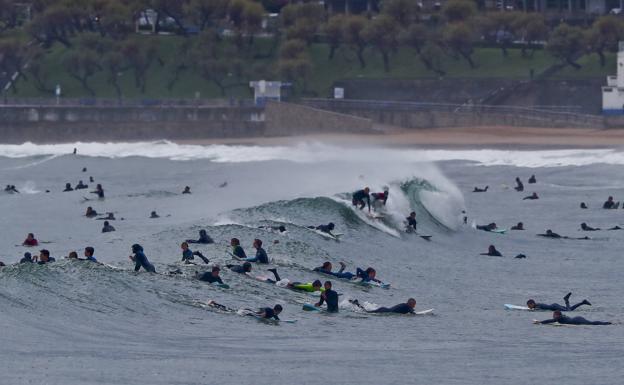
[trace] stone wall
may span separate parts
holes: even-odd
[[[366,117],[360,117],[327,110],[323,110],[303,105],[287,103],[268,102],[265,109],[266,129],[266,134],[270,136],[280,136],[297,135],[315,133],[361,133],[372,132],[373,128],[373,124],[372,120]]]

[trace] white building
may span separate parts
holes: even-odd
[[[619,47],[617,57],[617,76],[607,76],[607,86],[602,86],[602,108],[603,114],[618,115],[624,115],[624,42],[619,42]]]
[[[286,84],[278,81],[269,81],[261,80],[259,81],[254,81],[250,82],[250,87],[254,89],[254,100],[255,104],[260,105],[264,104],[265,101],[270,100],[277,101],[281,101],[281,90],[282,86],[286,86]]]

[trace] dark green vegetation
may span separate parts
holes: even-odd
[[[261,79],[290,81],[295,95],[328,96],[335,81],[348,78],[387,78],[484,77],[529,78],[531,71],[536,76],[557,63],[564,67],[551,76],[572,78],[602,76],[613,73],[617,42],[624,39],[624,22],[617,16],[605,16],[586,26],[550,25],[537,13],[481,11],[473,0],[449,0],[440,11],[425,12],[410,0],[385,0],[374,2],[380,13],[373,15],[331,15],[315,2],[287,6],[288,1],[270,0],[35,0],[28,18],[21,1],[0,0],[0,72],[20,74],[10,91],[15,96],[52,96],[57,83],[67,97],[160,98],[232,97],[250,97],[249,81]],[[268,16],[267,10],[280,13],[277,17]]]

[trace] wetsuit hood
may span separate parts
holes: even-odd
[[[139,252],[143,252],[143,249],[141,245],[137,244],[133,244],[132,247],[132,251],[135,253]]]

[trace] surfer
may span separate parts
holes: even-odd
[[[416,232],[417,230],[416,212],[411,212],[409,216],[406,218],[407,224],[406,228],[406,232]]]
[[[324,291],[324,288],[322,288],[322,284],[320,280],[316,280],[310,283],[292,282],[288,282],[286,287],[292,290],[299,291],[309,292]],[[271,283],[276,283],[282,280],[278,273],[276,268],[266,269],[272,273],[273,273],[275,280],[267,279],[264,281]]]
[[[334,237],[336,236],[330,231],[333,231],[335,227],[334,223],[332,222],[330,222],[326,225],[312,226],[308,226],[308,228],[320,231],[321,232],[328,234]]]
[[[94,248],[90,246],[89,246],[85,248],[84,251],[85,260],[93,262],[98,262],[96,258],[94,256]]]
[[[31,247],[38,246],[39,243],[38,242],[33,233],[28,233],[27,236],[22,245],[24,246]]]
[[[516,177],[515,180],[517,185],[513,188],[517,191],[520,192],[524,191],[524,187],[522,182],[521,181],[519,177]]]
[[[200,280],[205,282],[214,283],[224,284],[219,274],[220,274],[220,270],[219,266],[213,266],[210,272],[199,273],[197,272],[195,273],[195,277]]]
[[[562,314],[558,309],[553,312],[553,318],[548,320],[540,321],[535,320],[534,323],[539,324],[546,324],[555,323],[571,325],[611,325],[611,322],[601,321],[590,321],[584,318],[579,316],[575,317],[569,317]]]
[[[14,193],[18,193],[20,192],[16,189],[15,185],[7,185],[4,190],[5,192]]]
[[[240,247],[240,240],[237,238],[232,238],[231,241],[230,245],[231,245],[233,249],[231,254],[236,258],[245,260],[247,257],[241,245]]]
[[[582,232],[583,231],[595,231],[602,230],[599,228],[594,228],[589,226],[584,222],[580,224]]]
[[[256,262],[262,264],[269,264],[269,258],[266,252],[262,247],[262,241],[259,239],[254,239],[253,246],[256,250],[256,254],[254,257],[238,258],[244,261],[251,262]]]
[[[535,184],[536,182],[536,178],[534,174],[528,179],[528,183],[531,184]]]
[[[389,195],[389,191],[386,187],[383,192],[377,193],[373,193],[371,194],[374,199],[374,202],[372,203],[376,204],[376,202],[380,202],[381,203],[385,206]]]
[[[367,186],[364,189],[356,191],[352,196],[352,205],[355,206],[359,206],[360,210],[364,209],[365,206],[368,205],[368,210],[370,213],[370,190]]]
[[[525,230],[523,226],[523,223],[522,222],[518,222],[517,225],[511,227],[511,230]]]
[[[361,305],[357,299],[348,301],[351,303],[359,307],[369,313],[393,313],[404,314],[413,313],[416,305],[416,300],[413,298],[409,298],[407,302],[399,304],[389,308],[387,307],[380,307],[374,310],[367,310]]]
[[[64,192],[70,192],[75,190],[72,188],[70,183],[66,183],[65,187],[63,191]]]
[[[537,303],[532,299],[527,300],[527,307],[532,310],[539,310],[562,311],[573,311],[582,305],[586,305],[591,306],[591,304],[586,298],[581,302],[574,305],[570,306],[569,299],[572,293],[568,293],[567,295],[563,297],[565,302],[565,306],[556,303],[550,304]]]
[[[113,232],[117,230],[111,225],[110,225],[108,221],[105,221],[103,225],[102,231],[101,231],[102,233]]]
[[[84,184],[82,180],[79,180],[79,182],[74,189],[77,190],[83,189],[87,189],[88,187],[88,185]]]
[[[235,265],[229,264],[225,266],[228,268],[232,271],[241,274],[250,273],[252,270],[252,264],[249,262],[245,262],[241,265]]]
[[[539,199],[539,198],[536,192],[533,192],[532,195],[524,197],[523,200],[535,200]]]
[[[149,218],[152,219],[156,219],[161,217],[157,214],[157,212],[156,211],[152,211]]]
[[[481,188],[475,187],[474,188],[472,192],[479,193],[483,192],[487,192],[487,191],[489,187],[490,186],[485,186],[485,188]]]
[[[340,279],[351,279],[356,276],[352,273],[348,272],[344,272],[346,265],[342,262],[340,262],[341,268],[337,273],[332,271],[333,267],[331,262],[327,261],[319,267],[314,268],[313,271],[333,276]]]
[[[23,258],[21,258],[19,262],[20,264],[27,263],[32,263],[34,262],[32,257],[31,253],[27,252],[25,252]]]
[[[155,268],[149,261],[144,253],[142,246],[138,244],[132,244],[132,252],[135,254],[128,257],[131,261],[135,262],[135,269],[134,267],[135,273],[139,271],[142,266],[144,270],[152,273],[156,273]]]
[[[282,311],[283,309],[282,305],[276,304],[273,308],[267,307],[259,309],[259,311],[255,312],[254,313],[259,317],[265,319],[270,319],[272,318],[279,321],[280,320],[278,316]]]
[[[194,260],[194,256],[198,256],[202,261],[208,265],[209,261],[206,257],[205,258],[201,252],[197,251],[194,252],[189,249],[189,246],[187,242],[183,242],[181,245],[182,253],[182,261],[186,263],[190,263],[190,261]]]
[[[502,257],[502,254],[496,249],[494,245],[490,245],[488,248],[488,252],[486,253],[482,253],[479,255]]]
[[[477,224],[476,229],[481,230],[488,232],[490,232],[497,229],[497,227],[496,223],[493,222],[486,225],[478,225]]]
[[[603,209],[615,209],[619,207],[619,201],[617,204],[613,201],[613,197],[611,196],[609,196],[607,200],[603,204]]]
[[[189,186],[185,186],[184,190],[183,190],[182,194],[191,194],[190,188]]]
[[[279,233],[283,233],[287,231],[287,229],[282,225],[278,226],[258,226],[258,228],[273,231],[278,231]]]
[[[214,243],[214,240],[207,234],[206,230],[202,229],[199,232],[199,239],[197,240],[186,240],[187,243],[196,244],[210,244]]]
[[[104,199],[104,197],[105,197],[103,188],[101,184],[97,184],[96,186],[96,190],[92,191],[91,193],[97,195],[99,199]]]
[[[313,306],[319,307],[326,303],[327,307],[327,311],[333,313],[338,312],[339,308],[338,304],[339,300],[338,293],[332,289],[332,284],[329,280],[324,283],[324,291],[320,295],[319,301]]]
[[[116,220],[114,213],[109,212],[106,217],[102,217],[96,219],[98,220]]]
[[[46,264],[51,262],[55,262],[55,258],[51,257],[49,251],[46,249],[42,249],[41,251],[40,249],[40,254],[38,257],[38,262],[36,262],[40,265]],[[35,262],[37,260],[36,256],[35,258]]]
[[[549,238],[559,239],[563,238],[562,236],[558,234],[553,232],[551,229],[547,229],[545,234],[537,234],[537,236],[539,236]]]
[[[616,225],[616,226],[613,227],[606,230],[623,230],[624,228],[620,228],[622,227]]]
[[[584,203],[586,202],[581,202],[580,204],[580,208],[583,209],[588,209],[588,206]]]
[[[86,211],[85,216],[89,218],[92,218],[97,216],[99,214],[90,206],[88,206]]]

